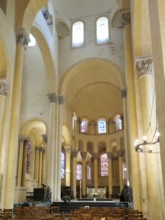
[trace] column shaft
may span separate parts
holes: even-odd
[[[113,187],[112,183],[113,185],[112,176],[112,153],[111,152],[107,152],[108,160],[108,174],[109,172],[108,179],[108,183],[109,193],[109,197],[112,196],[113,190],[112,186]]]
[[[18,162],[18,166],[17,181],[17,186],[19,186],[20,188],[21,184],[23,167],[22,168],[23,160],[23,149],[25,138],[22,136],[20,136],[19,147]]]
[[[24,49],[23,45],[27,44],[28,43],[28,39],[27,35],[25,31],[21,29],[17,36],[16,56],[15,59],[15,70],[14,79],[12,103],[11,119],[10,130],[10,136],[8,154],[7,166],[6,177],[6,187],[5,191],[6,191],[5,195],[4,208],[7,209],[11,209],[13,208],[14,200],[15,178],[16,174],[16,165],[18,150],[18,143],[19,127],[20,107],[21,98],[22,80],[23,65]]]
[[[97,189],[98,189],[98,153],[94,153],[93,155],[94,163],[94,188]]]
[[[154,65],[154,69],[156,95],[157,118],[158,118],[159,130],[161,135],[160,140],[160,150],[161,164],[160,168],[162,171],[162,175],[163,189],[160,189],[161,193],[161,196],[163,193],[163,196],[160,209],[162,213],[162,219],[165,219],[165,208],[164,210],[165,202],[165,146],[165,119],[164,115],[165,109],[165,100],[164,98],[165,90],[165,40],[164,36],[165,30],[165,1],[161,0],[150,0],[149,2],[148,0],[149,8],[150,20],[151,34],[152,46]]]
[[[127,106],[129,119],[128,120],[129,140],[129,145],[131,157],[131,171],[130,169],[132,179],[130,179],[131,184],[133,187],[133,191],[134,205],[135,209],[141,210],[141,202],[140,181],[139,159],[138,155],[135,151],[133,147],[134,142],[137,136],[137,120],[135,96],[134,72],[133,60],[132,45],[131,30],[131,26],[129,23],[125,23],[127,24],[124,28],[124,35],[125,55],[126,76],[127,88]],[[127,13],[130,14],[128,11],[123,13],[123,15],[127,14]],[[128,17],[127,15],[125,16],[122,17]],[[125,21],[128,22],[128,20]]]
[[[71,147],[69,146],[65,146],[66,158],[66,167],[65,171],[66,175],[65,176],[66,181],[65,184],[66,186],[70,186],[70,181],[71,175],[70,177],[71,170],[70,169],[71,163],[70,165],[71,159]]]
[[[73,150],[72,153],[72,187],[73,193],[73,197],[75,200],[77,196],[76,193],[77,195],[76,188],[76,167],[77,153],[79,153],[75,150]]]
[[[86,162],[86,158],[87,152],[83,152],[81,153],[82,157],[82,195],[85,199],[86,195],[87,192],[86,191],[87,175],[87,171]]]
[[[47,163],[46,167],[50,169],[47,169],[47,178],[46,176],[47,181],[46,185],[47,185],[51,188],[52,196],[51,200],[55,201],[56,189],[57,191],[55,183],[57,178],[56,179],[57,172],[56,174],[55,169],[57,169],[57,160],[59,160],[59,158],[57,158],[57,150],[56,146],[57,132],[57,97],[55,93],[53,93],[48,95],[50,103],[50,110],[49,127],[48,136],[47,155]]]

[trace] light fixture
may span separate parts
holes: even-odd
[[[136,152],[141,152],[156,153],[160,153],[154,150],[156,149],[153,149],[153,145],[154,145],[160,142],[159,135],[160,137],[160,133],[158,132],[157,131],[154,137],[153,137],[151,141],[147,141],[147,136],[143,136],[142,140],[143,138],[142,142],[139,142],[139,140],[135,140],[135,144],[134,142]]]

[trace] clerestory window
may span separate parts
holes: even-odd
[[[80,21],[75,22],[72,26],[72,46],[73,48],[82,47],[84,44],[84,23]]]
[[[97,19],[96,24],[96,34],[97,44],[101,44],[109,42],[109,22],[107,17],[101,17]]]
[[[105,153],[101,155],[101,165],[100,163],[101,167],[101,176],[108,176],[108,158],[106,153]]]
[[[99,120],[98,123],[98,132],[99,134],[103,134],[106,133],[106,121],[104,120]]]

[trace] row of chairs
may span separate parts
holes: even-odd
[[[22,220],[21,219],[33,219],[40,220],[38,219],[47,220],[52,219],[57,216],[61,214],[59,212],[59,208],[58,206],[54,206],[46,207],[47,206],[40,207],[34,206],[32,207],[28,206],[30,207],[23,206],[25,207],[14,207],[14,209],[12,210],[3,210],[3,211],[0,215],[0,220],[3,219],[3,220],[16,219]]]
[[[112,219],[118,220],[117,218],[121,219],[122,220],[129,220],[132,218],[140,220],[146,220],[143,216],[142,212],[141,212],[137,210],[126,208],[103,208],[98,207],[94,208],[86,209],[81,208],[77,210],[74,210],[64,216],[70,220],[114,220]]]
[[[59,213],[59,207],[55,206],[51,207],[15,207],[14,210],[8,210],[8,214],[7,212],[3,212],[0,217],[0,219],[7,220],[13,219],[18,220],[71,220],[148,220],[145,218],[143,218],[143,214],[140,211],[128,208],[112,208],[94,207],[88,208],[82,207],[78,209],[74,210],[73,210],[69,213]]]

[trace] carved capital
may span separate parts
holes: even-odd
[[[22,143],[23,143],[27,140],[25,136],[21,135],[19,135],[19,142]]]
[[[60,104],[64,104],[64,96],[58,96],[59,105]]]
[[[121,13],[121,23],[122,27],[124,27],[129,24],[131,23],[131,14],[129,10],[122,10]]]
[[[136,58],[136,62],[135,66],[136,64],[136,69],[138,73],[138,77],[139,77],[146,74],[151,74],[153,70],[153,59],[150,57],[139,57],[141,58]]]
[[[38,151],[39,151],[39,148],[41,147],[35,146],[35,150]]]
[[[23,46],[27,46],[30,41],[29,36],[29,35],[25,29],[23,28],[19,28],[21,29],[16,29],[16,44],[22,45]]]
[[[82,159],[86,159],[87,152],[81,152]]]
[[[71,153],[71,156],[75,158],[77,157],[78,151],[77,150],[73,150]]]
[[[98,158],[98,153],[93,153],[92,156],[94,160],[97,160]]]
[[[45,134],[46,135],[42,135],[44,142],[47,143],[47,135]]]
[[[66,154],[70,154],[71,152],[71,146],[64,146],[64,147]]]
[[[108,159],[112,159],[113,157],[113,153],[111,152],[107,152],[107,155]]]
[[[122,89],[121,92],[121,96],[122,98],[126,98],[127,94],[126,89]]]
[[[0,95],[7,96],[9,88],[8,84],[6,80],[0,80]]]
[[[124,153],[124,150],[118,150],[117,154],[118,156],[119,157],[123,157]]]
[[[47,95],[49,99],[50,103],[56,103],[57,101],[57,95],[54,93],[49,94]]]
[[[43,152],[43,147],[41,146],[40,145],[39,150],[40,153]]]

